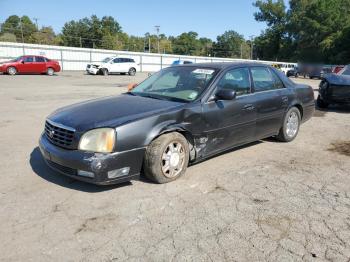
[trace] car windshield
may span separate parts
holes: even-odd
[[[350,66],[348,66],[344,67],[341,71],[338,72],[339,75],[346,75],[350,76]]]
[[[104,59],[101,61],[104,63],[110,62],[109,61],[113,58],[109,57],[108,57]]]
[[[181,67],[167,68],[162,70],[154,74],[138,85],[129,93],[135,95],[150,97],[157,99],[185,102],[189,102],[197,99],[202,92],[206,89],[217,73],[217,70],[212,68],[205,68],[193,66],[179,66]]]

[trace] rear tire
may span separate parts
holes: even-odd
[[[188,142],[184,136],[176,132],[164,134],[154,140],[148,147],[145,154],[144,165],[144,173],[146,177],[154,182],[162,184],[170,182],[175,180],[182,176],[186,171],[188,165],[189,159],[189,146]]]
[[[319,108],[324,109],[328,107],[330,105],[322,99],[320,95],[319,94],[316,102],[318,108],[319,106]]]
[[[299,109],[295,107],[291,107],[293,108],[289,109],[285,116],[283,121],[283,125],[280,130],[279,133],[276,138],[280,141],[283,142],[289,142],[293,141],[296,137],[299,131],[301,120],[301,115]]]
[[[134,68],[130,68],[128,72],[129,75],[131,76],[135,76],[136,74],[136,69]]]
[[[48,68],[46,73],[48,74],[46,75],[53,76],[54,74],[54,69],[52,68]]]
[[[17,73],[17,69],[16,68],[11,66],[11,68],[10,66],[7,70],[7,73],[10,75],[16,75]]]

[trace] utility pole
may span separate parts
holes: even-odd
[[[24,39],[23,30],[22,21],[20,17],[20,27],[21,33],[22,43],[24,43]]]
[[[34,20],[36,25],[36,29],[39,30],[38,23],[38,21],[39,19],[35,17],[33,17],[33,21]]]
[[[154,27],[156,28],[157,36],[157,47],[158,53],[160,53],[160,49],[159,36],[160,27],[161,26],[157,25]]]
[[[250,37],[251,43],[251,60],[253,60],[253,53],[254,43],[254,39],[255,35],[251,35]]]
[[[148,39],[149,43],[149,53],[151,53],[151,40],[150,36],[151,38],[150,34]]]
[[[241,54],[241,60],[243,57],[243,43],[241,43],[241,50],[240,48]]]

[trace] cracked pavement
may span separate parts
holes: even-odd
[[[315,117],[303,125],[296,140],[287,144],[268,139],[239,148],[190,167],[185,176],[173,183],[162,185],[153,184],[145,179],[116,186],[100,187],[75,181],[55,173],[44,164],[36,145],[47,115],[58,107],[89,99],[123,92],[127,83],[141,81],[147,74],[139,74],[134,78],[127,76],[87,76],[80,72],[64,72],[55,77],[39,76],[0,76],[0,120],[1,170],[2,180],[0,184],[0,261],[273,261],[350,261],[350,157],[329,149],[335,141],[350,141],[350,107],[333,107],[326,111],[317,111]],[[294,81],[311,84],[317,90],[318,81],[298,79]]]

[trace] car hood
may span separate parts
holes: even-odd
[[[96,63],[92,63],[88,64],[91,65],[95,66],[100,67],[106,63],[98,62]]]
[[[185,104],[177,102],[161,100],[125,94],[121,94],[123,95],[102,98],[71,105],[57,110],[50,115],[48,119],[56,123],[73,128],[80,132],[101,127],[116,127],[120,125],[153,115],[158,114],[183,106]]]
[[[325,74],[323,78],[327,80],[330,84],[335,85],[346,85],[350,86],[350,76],[346,75],[329,74]]]

